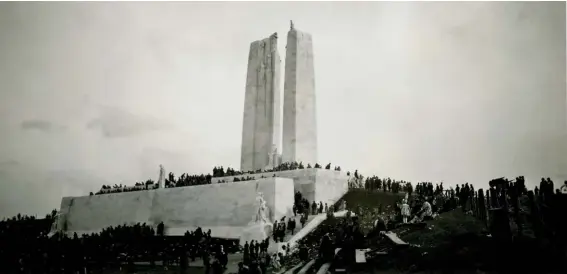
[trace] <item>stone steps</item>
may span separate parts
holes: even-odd
[[[303,263],[300,263],[293,267],[287,270],[284,271],[286,272],[281,272],[279,273],[288,274],[297,274],[301,268],[306,264],[302,262]]]
[[[322,222],[326,220],[327,216],[325,212],[314,216],[312,220],[308,223],[294,235],[290,238],[282,243],[275,243],[271,237],[270,241],[270,245],[269,250],[270,253],[277,252],[283,252],[282,246],[289,244],[292,251],[295,247],[296,243],[317,228]],[[334,215],[336,217],[344,217],[348,211],[344,210],[344,211],[335,212]],[[351,212],[353,216],[355,214]]]
[[[310,271],[313,267],[315,264],[316,260],[314,259],[305,264],[304,265],[297,273],[298,274],[305,274],[310,273],[307,271]]]
[[[303,228],[301,225],[300,221],[301,217],[299,215],[294,217],[297,225],[294,235],[293,233],[292,235],[290,231],[286,229],[286,230],[283,243],[284,242],[288,242],[293,236],[298,234]],[[319,214],[317,215],[309,215],[307,220],[305,224],[306,227],[316,216],[321,215]],[[273,237],[271,237],[270,242],[270,244],[275,243],[273,240]]]
[[[277,274],[307,274],[311,273],[315,274],[326,274],[329,270],[331,266],[331,263],[326,263],[318,267],[317,268],[316,260],[314,259],[307,262],[302,262],[289,269],[278,272]]]

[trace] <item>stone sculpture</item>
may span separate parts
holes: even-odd
[[[256,199],[257,208],[256,212],[257,212],[255,217],[253,221],[255,223],[269,222],[268,216],[267,215],[269,210],[263,196],[263,193],[259,192],[258,193]]]
[[[245,229],[244,229],[240,238],[240,245],[244,246],[245,242],[251,242],[252,240],[260,242],[264,240],[269,237],[272,233],[273,229],[273,224],[269,217],[269,208],[267,205],[262,193],[258,191],[256,198],[256,208],[254,216],[253,215],[252,220]]]
[[[159,174],[158,183],[158,187],[161,188],[165,188],[165,173],[166,173],[164,168],[163,165],[159,165],[160,170]]]
[[[272,146],[272,150],[268,153],[269,160],[268,158],[268,166],[264,169],[266,170],[270,170],[278,166],[279,165],[278,160],[279,156],[278,154],[277,147],[274,143]]]
[[[357,178],[353,176],[348,179],[348,182],[349,188],[353,189],[356,188],[363,188],[364,186],[364,177],[361,175],[359,175],[358,178]]]
[[[59,230],[59,225],[60,227],[59,222],[60,221],[59,218],[60,214],[58,214],[54,217],[51,228],[51,232],[55,232]]]
[[[346,210],[347,206],[347,204],[345,200],[342,200],[342,201],[339,207],[339,211],[343,211]]]
[[[64,215],[63,214],[59,212],[54,217],[51,227],[49,234],[48,232],[48,237],[50,237],[61,231],[66,231]]]

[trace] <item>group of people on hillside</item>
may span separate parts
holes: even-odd
[[[314,201],[310,204],[308,200],[304,198],[300,192],[296,190],[294,197],[293,212],[294,216],[286,218],[285,216],[278,221],[277,219],[273,224],[273,233],[272,235],[273,239],[276,243],[280,242],[284,242],[285,235],[288,231],[292,236],[295,232],[297,228],[298,230],[297,216],[299,216],[299,222],[303,228],[304,227],[310,215],[315,215],[329,212],[329,208],[326,203],[321,202],[317,203]]]
[[[289,244],[281,246],[283,251],[271,255],[267,254],[267,249],[269,245],[269,238],[262,242],[245,243],[243,261],[239,263],[239,273],[244,274],[257,274],[266,273],[266,269],[270,266],[275,269],[279,269],[283,265],[293,256],[306,260],[309,256],[308,251],[309,244],[305,241],[298,243],[298,246],[293,253]],[[322,202],[318,203],[314,201],[311,203],[303,197],[301,193],[297,191],[294,196],[293,212],[294,216],[286,217],[276,220],[273,224],[273,233],[271,237],[275,243],[280,243],[285,242],[285,235],[293,235],[298,228],[297,217],[300,219],[301,227],[304,227],[310,215],[315,215],[324,213],[328,214],[334,212],[333,206],[329,207]]]
[[[336,255],[341,256],[348,263],[353,263],[355,259],[354,250],[363,246],[365,236],[360,227],[358,216],[352,216],[349,211],[346,217],[329,222],[327,221],[306,237],[299,241],[298,245],[293,252],[288,247],[289,253],[282,257],[280,253],[276,258],[280,258],[274,265],[278,266],[294,260],[306,261],[314,257],[318,258],[316,264],[315,269],[324,262],[330,262]],[[473,208],[478,197],[474,187],[467,183],[458,185],[454,188],[444,189],[443,184],[434,185],[429,182],[416,184],[414,196],[408,193],[397,208],[399,219],[393,217],[388,224],[383,222],[375,227],[379,230],[384,231],[396,227],[397,223],[416,222],[421,222],[434,218],[437,214],[460,207],[467,212]],[[545,178],[536,189],[536,196],[541,197],[559,193],[557,188],[553,194],[553,182]],[[316,204],[315,208],[298,195],[296,208],[301,208],[300,212],[309,213],[320,213],[321,204]],[[239,273],[245,274],[256,273],[265,273],[260,263],[252,261],[247,268],[245,264],[241,264]],[[499,186],[495,185],[490,188],[488,192],[498,193]],[[524,181],[515,181],[514,185],[525,188]],[[334,250],[340,247],[343,254],[334,255]],[[335,215],[330,214],[328,219],[333,220]],[[362,215],[359,209],[356,215]],[[322,209],[328,212],[333,209]],[[318,209],[313,212],[313,208]]]
[[[377,176],[366,177],[364,188],[367,190],[373,191],[378,190],[395,193],[399,193],[401,191],[408,193],[413,193],[413,188],[410,182],[393,180],[394,179],[388,178],[382,179]]]
[[[71,273],[82,272],[85,268],[102,270],[113,264],[119,264],[134,268],[134,261],[146,260],[153,264],[161,260],[165,268],[175,261],[181,269],[186,268],[195,260],[201,258],[208,273],[223,273],[228,263],[228,254],[243,248],[243,260],[239,265],[239,272],[243,274],[249,273],[260,274],[265,273],[270,266],[277,268],[295,259],[304,261],[316,255],[323,262],[332,259],[334,247],[342,247],[346,252],[360,246],[364,238],[358,216],[351,216],[350,210],[345,218],[334,219],[335,206],[318,202],[310,202],[298,192],[294,195],[293,216],[283,218],[275,222],[272,237],[275,242],[284,242],[286,232],[292,234],[298,229],[297,216],[299,216],[301,227],[305,226],[309,215],[327,213],[328,220],[310,234],[298,242],[297,248],[292,251],[289,244],[283,247],[284,252],[270,255],[268,251],[269,239],[259,242],[246,243],[243,247],[238,247],[234,241],[211,238],[211,231],[204,232],[200,229],[187,233],[179,239],[165,238],[163,222],[155,228],[144,224],[125,225],[107,228],[98,233],[68,236],[64,234],[48,235],[56,214],[56,210],[42,220],[26,216],[18,216],[0,222],[0,267],[12,272],[33,273]],[[415,196],[409,190],[403,200],[396,207],[397,215],[387,221],[379,219],[374,224],[376,230],[389,230],[398,223],[411,223],[420,222],[433,218],[437,214],[460,207],[465,211],[469,211],[474,204],[477,193],[472,185],[467,183],[445,190],[442,183],[434,185],[429,182],[415,184]],[[494,180],[489,183],[490,187],[487,191],[487,200],[496,199],[491,205],[497,205],[500,198],[507,199],[499,193],[503,189],[511,189],[524,196],[527,192],[523,177],[519,177],[513,182],[503,179]],[[542,178],[539,186],[535,188],[535,195],[541,199],[561,192],[561,189],[555,189],[552,180]],[[390,191],[393,185],[402,185],[410,183],[372,177],[367,179],[368,184],[371,189],[379,185]],[[357,209],[357,215],[362,215],[361,211]],[[188,180],[186,176],[182,175],[183,180]],[[567,183],[560,188],[567,188]],[[414,189],[406,186],[405,190]]]
[[[327,203],[319,202],[314,201],[310,204],[308,200],[302,196],[302,195],[299,191],[295,191],[294,197],[293,212],[295,216],[299,214],[315,215],[324,213],[329,211],[329,207]]]

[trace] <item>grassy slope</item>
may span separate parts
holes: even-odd
[[[440,215],[434,220],[427,222],[427,228],[423,230],[416,230],[406,233],[405,234],[403,229],[397,230],[403,240],[409,243],[421,246],[424,249],[428,249],[448,241],[452,241],[454,236],[473,233],[474,234],[479,234],[484,228],[483,224],[472,216],[466,215],[459,209],[457,209]]]
[[[362,210],[362,215],[360,216],[360,222],[362,230],[367,233],[372,229],[374,221],[378,219],[378,209],[381,204],[384,213],[391,213],[394,211],[396,202],[401,201],[405,195],[405,193],[399,193],[395,194],[390,192],[375,191],[357,190],[350,190],[343,198],[347,203],[347,209],[356,212],[359,205]]]
[[[357,206],[361,206],[363,208],[377,208],[381,203],[384,208],[388,205],[393,205],[404,197],[405,193],[399,193],[395,194],[390,192],[377,191],[357,190],[351,190],[341,199],[346,200],[347,204],[347,208],[353,211],[355,210]]]
[[[483,224],[472,216],[464,214],[460,208],[440,215],[437,219],[428,222],[426,229],[404,233],[403,229],[398,231],[400,238],[409,243],[421,246],[418,248],[410,248],[395,259],[399,261],[394,264],[399,268],[446,273],[450,272],[457,273],[467,273],[479,270],[485,273],[555,273],[553,259],[548,248],[538,246],[531,240],[518,240],[513,243],[507,243],[499,242],[492,238],[483,236],[485,228]]]

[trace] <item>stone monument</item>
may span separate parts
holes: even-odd
[[[281,60],[277,48],[277,33],[274,33],[268,38],[262,40],[251,42],[249,55],[244,108],[242,137],[241,156],[241,162],[240,171],[247,171],[263,169],[270,163],[269,155],[271,152],[273,143],[279,146],[281,139],[281,126],[280,119],[281,115],[280,82],[280,74]]]
[[[268,166],[278,166],[274,162],[272,145],[276,145],[277,150],[282,154],[281,161],[278,156],[278,162],[301,162],[313,165],[317,162],[317,138],[316,105],[313,53],[313,48],[311,35],[297,30],[290,20],[290,29],[287,37],[283,113],[283,136],[280,121],[280,112],[281,106],[279,84],[280,65],[281,61],[277,49],[277,33],[272,34],[269,38],[253,42],[250,47],[243,120],[241,155],[241,170],[246,171],[263,169]],[[283,138],[282,149],[278,148]]]
[[[251,222],[248,225],[243,231],[240,240],[240,245],[244,246],[246,242],[250,243],[252,240],[260,242],[272,235],[273,228],[273,224],[269,217],[270,213],[265,201],[261,192],[258,192],[256,199],[256,210]]]
[[[313,165],[317,162],[317,137],[316,106],[315,85],[314,64],[312,38],[310,34],[303,32],[297,30],[292,22],[290,22],[290,29],[287,36],[284,91],[283,115],[283,141],[282,162],[293,162],[295,161]]]
[[[165,188],[165,170],[163,166],[164,165],[160,165],[159,167],[160,169],[158,181],[158,188]]]
[[[253,240],[263,240],[272,233],[274,221],[285,216],[292,216],[293,198],[296,191],[309,200],[334,205],[348,190],[348,176],[343,172],[322,169],[306,168],[301,170],[288,170],[254,175],[257,189],[252,189],[253,183],[249,182],[222,184],[217,183],[234,179],[227,177],[211,178],[211,185],[181,188],[159,191],[141,191],[77,197],[64,197],[61,202],[61,210],[65,215],[53,230],[82,233],[87,232],[97,232],[106,227],[141,222],[156,225],[161,222],[168,227],[167,235],[180,236],[198,226],[210,231],[215,238],[240,239],[242,243]],[[270,168],[280,165],[284,152],[289,160],[303,161],[305,167],[316,164],[317,146],[317,136],[315,114],[315,93],[312,43],[310,35],[297,30],[292,25],[288,37],[285,92],[285,149],[282,149],[281,106],[279,78],[281,63],[277,49],[277,35],[273,34],[268,38],[254,42],[250,45],[245,96],[242,139],[241,171],[246,171]],[[156,186],[163,189],[166,185],[168,174],[162,164]]]

